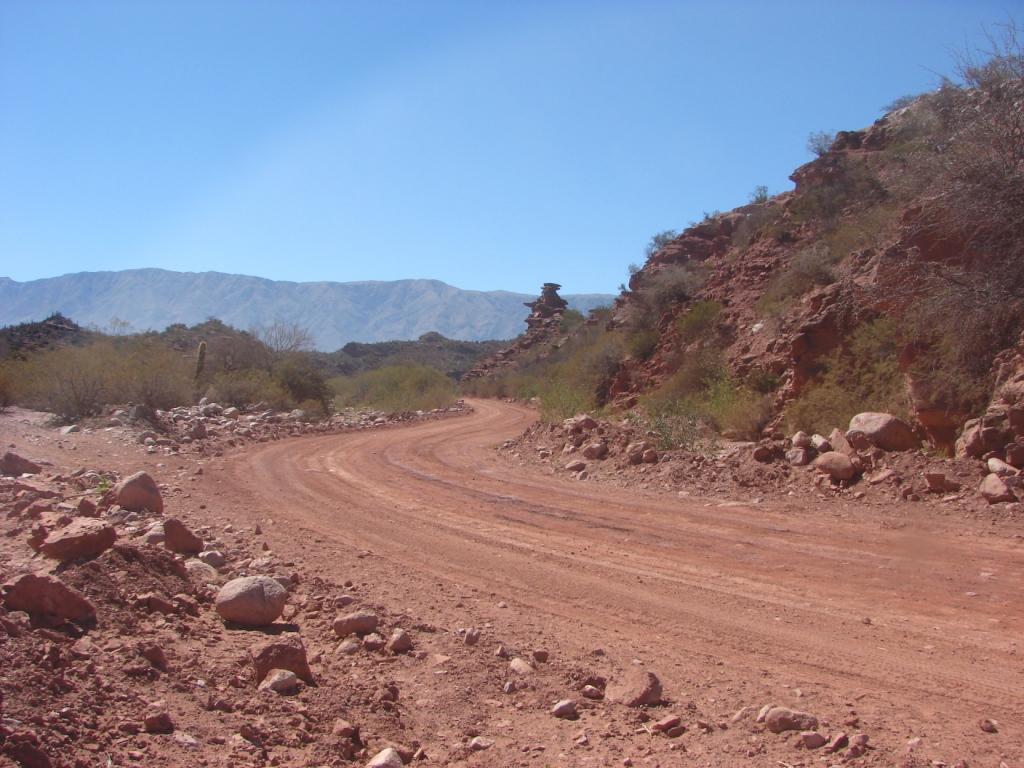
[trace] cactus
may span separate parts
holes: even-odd
[[[205,361],[207,345],[205,341],[201,341],[198,346],[196,358],[195,377],[198,380],[202,373],[205,365]]]

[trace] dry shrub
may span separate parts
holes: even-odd
[[[837,280],[833,268],[838,259],[825,244],[820,242],[809,248],[799,251],[793,258],[788,267],[771,281],[755,306],[760,312],[771,315],[785,312],[792,300],[802,295],[816,286],[829,285]]]
[[[904,377],[898,361],[902,338],[896,322],[888,318],[881,318],[862,325],[855,330],[844,347],[822,361],[822,371],[818,380],[787,406],[786,417],[789,429],[828,434],[834,427],[844,428],[853,416],[864,411],[888,412],[904,417],[909,417],[909,404]]]
[[[427,410],[451,406],[457,398],[454,382],[438,370],[424,366],[409,365],[405,366],[390,366],[362,373],[349,377],[336,377],[329,382],[334,392],[335,408],[356,407],[367,407],[392,412]]]
[[[242,408],[264,402],[269,408],[284,409],[289,405],[289,398],[284,389],[265,371],[257,369],[249,369],[242,371],[227,371],[216,374],[205,395],[211,400],[226,405]]]

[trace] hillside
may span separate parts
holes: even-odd
[[[985,64],[962,67],[960,84],[945,81],[936,91],[903,100],[868,128],[815,136],[809,146],[819,157],[792,172],[795,190],[772,196],[756,192],[750,204],[725,213],[714,212],[681,232],[655,237],[646,263],[632,275],[607,324],[581,326],[569,340],[560,336],[545,350],[530,344],[510,370],[507,357],[499,374],[473,385],[474,392],[540,396],[546,416],[556,420],[581,409],[608,406],[635,412],[661,430],[670,422],[748,439],[781,435],[799,429],[826,434],[862,411],[892,412],[910,421],[921,437],[949,452],[968,419],[986,412],[987,448],[1002,456],[1007,442],[1024,436],[1020,399],[1024,321],[1024,133],[1024,61],[1015,48]]]
[[[426,332],[437,332],[449,338],[473,341],[512,338],[522,329],[522,304],[534,297],[507,291],[465,291],[435,280],[405,280],[386,282],[289,282],[213,272],[186,273],[155,269],[138,269],[113,272],[85,272],[25,282],[0,277],[0,326],[40,320],[57,311],[86,326],[108,327],[119,321],[128,323],[131,331],[159,330],[174,324],[194,325],[214,316],[233,327],[247,329],[280,320],[309,328],[318,350],[335,350],[352,341],[367,342],[416,339]],[[602,294],[567,295],[571,307],[583,311],[611,303],[612,296]]]

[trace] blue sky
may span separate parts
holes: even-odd
[[[742,205],[755,185],[788,190],[791,170],[811,158],[804,147],[809,131],[863,128],[897,96],[930,89],[951,66],[951,50],[980,42],[982,30],[1024,10],[1022,0],[902,2],[528,2],[339,2],[314,1],[106,2],[0,1],[0,274],[22,281],[72,272],[147,267],[234,272],[288,280],[384,280],[418,277],[437,278],[463,288],[536,292],[543,281],[562,282],[568,292],[613,292],[655,231],[681,228],[707,211]]]

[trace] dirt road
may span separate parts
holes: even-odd
[[[246,514],[273,520],[267,531],[275,550],[337,571],[340,579],[353,564],[415,612],[445,627],[473,612],[508,633],[539,636],[562,653],[586,656],[599,647],[613,664],[627,665],[635,658],[659,672],[672,698],[716,704],[723,711],[775,701],[798,706],[865,731],[893,757],[907,754],[906,740],[919,736],[934,759],[968,755],[994,766],[1024,752],[1024,665],[1019,644],[1024,636],[1024,541],[976,522],[915,518],[912,503],[898,511],[841,506],[832,500],[749,506],[614,488],[519,467],[492,449],[520,432],[536,417],[523,406],[477,400],[473,415],[395,429],[286,441],[231,456],[215,494]],[[981,732],[979,718],[998,721],[999,735]]]

